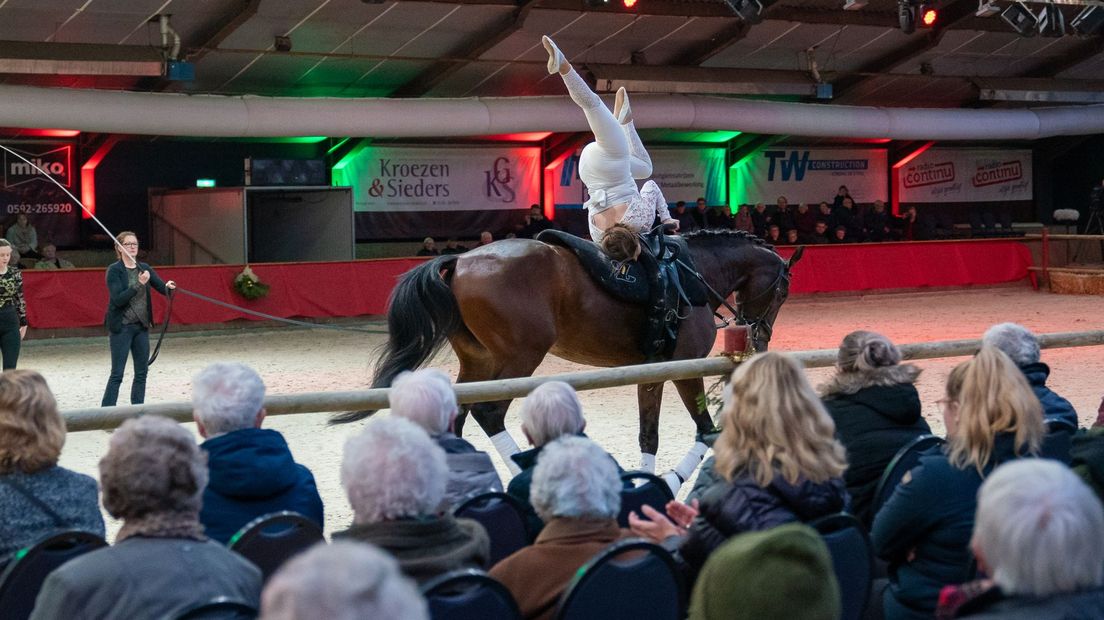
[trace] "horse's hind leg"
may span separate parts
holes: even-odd
[[[638,385],[639,434],[638,439],[641,452],[641,460],[640,469],[653,474],[655,470],[655,456],[658,450],[659,438],[659,420],[664,384],[660,383],[644,384]]]

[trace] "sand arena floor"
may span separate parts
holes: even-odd
[[[779,316],[772,349],[787,351],[836,347],[845,334],[858,328],[880,331],[899,343],[979,337],[990,324],[1012,319],[1040,333],[1104,329],[1104,300],[1098,297],[1053,295],[1018,286],[960,291],[835,297],[800,297],[789,300]],[[368,380],[371,350],[383,341],[384,335],[292,328],[170,335],[149,375],[147,402],[188,400],[191,376],[214,361],[241,361],[259,370],[271,394],[364,388]],[[109,371],[107,337],[27,342],[19,366],[42,371],[57,396],[62,409],[97,406]],[[361,425],[327,427],[325,414],[271,417],[265,424],[284,433],[297,459],[313,471],[326,506],[326,534],[346,528],[352,517],[338,479],[343,442]],[[590,436],[611,452],[626,469],[638,466],[635,386],[582,393]],[[1052,366],[1051,387],[1074,403],[1084,426],[1092,421],[1104,390],[1104,346],[1044,351],[1043,360]],[[693,426],[669,384],[665,392],[657,469],[664,472],[676,463],[692,442]],[[108,432],[96,431],[70,434],[60,464],[96,477],[98,460],[106,450]],[[960,358],[917,362],[924,370],[919,382],[925,416],[940,434],[944,427],[935,406],[947,373]],[[550,356],[537,371],[545,375],[584,369],[577,365]],[[464,435],[481,449],[495,453],[477,425],[470,419]],[[515,402],[507,419],[514,438],[521,441]],[[451,354],[436,363],[455,376],[458,362]],[[808,371],[814,385],[825,379],[830,369]],[[121,391],[121,404],[129,393],[129,371]],[[120,524],[108,519],[111,537]],[[504,479],[509,479],[504,466],[494,455]]]

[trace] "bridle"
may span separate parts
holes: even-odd
[[[769,341],[773,334],[773,324],[767,321],[766,317],[774,307],[773,303],[767,306],[756,318],[749,320],[743,311],[745,307],[769,293],[772,299],[776,299],[782,290],[784,283],[787,288],[789,287],[791,275],[787,265],[784,261],[779,267],[779,271],[772,284],[751,298],[738,304],[739,310],[734,315],[738,323],[749,326],[751,342],[759,340],[760,331],[765,331],[765,340]],[[726,305],[731,311],[731,306]]]

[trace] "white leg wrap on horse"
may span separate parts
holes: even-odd
[[[517,475],[521,471],[517,464],[509,457],[521,451],[518,446],[508,431],[505,430],[490,437],[492,444],[505,463],[506,463],[512,475]]]
[[[689,452],[683,458],[675,468],[674,472],[684,480],[689,479],[693,473],[701,463],[708,449],[707,445],[701,442],[696,442]]]
[[[640,470],[649,473],[654,473],[656,459],[655,455],[641,452]]]
[[[677,496],[682,485],[683,481],[675,471],[669,471],[661,476],[661,479],[664,480],[671,489],[672,495]]]

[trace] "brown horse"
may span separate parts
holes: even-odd
[[[611,298],[586,274],[571,250],[528,239],[510,239],[496,242],[459,255],[440,256],[413,269],[402,277],[391,295],[388,314],[389,340],[378,361],[371,387],[387,387],[400,372],[417,368],[429,361],[448,341],[460,360],[458,383],[530,376],[548,353],[574,362],[603,367],[637,364],[646,361],[638,345],[645,322],[645,309]],[[800,256],[800,250],[788,263],[760,239],[737,231],[702,231],[684,236],[699,271],[713,290],[725,297],[735,292],[739,310],[738,320],[749,325],[751,340],[757,351],[766,350],[776,315],[789,293],[790,268]],[[710,353],[716,338],[713,312],[721,303],[716,298],[709,306],[693,307],[681,325],[673,359],[702,358]],[[654,456],[658,447],[658,423],[663,383],[638,386],[640,451]],[[699,432],[709,431],[714,426],[703,403],[704,381],[700,378],[673,381]],[[469,409],[483,430],[492,437],[505,430],[504,418],[511,400],[475,404]],[[333,422],[350,422],[372,415],[372,410],[337,415]],[[458,416],[456,432],[460,434],[467,408]]]

